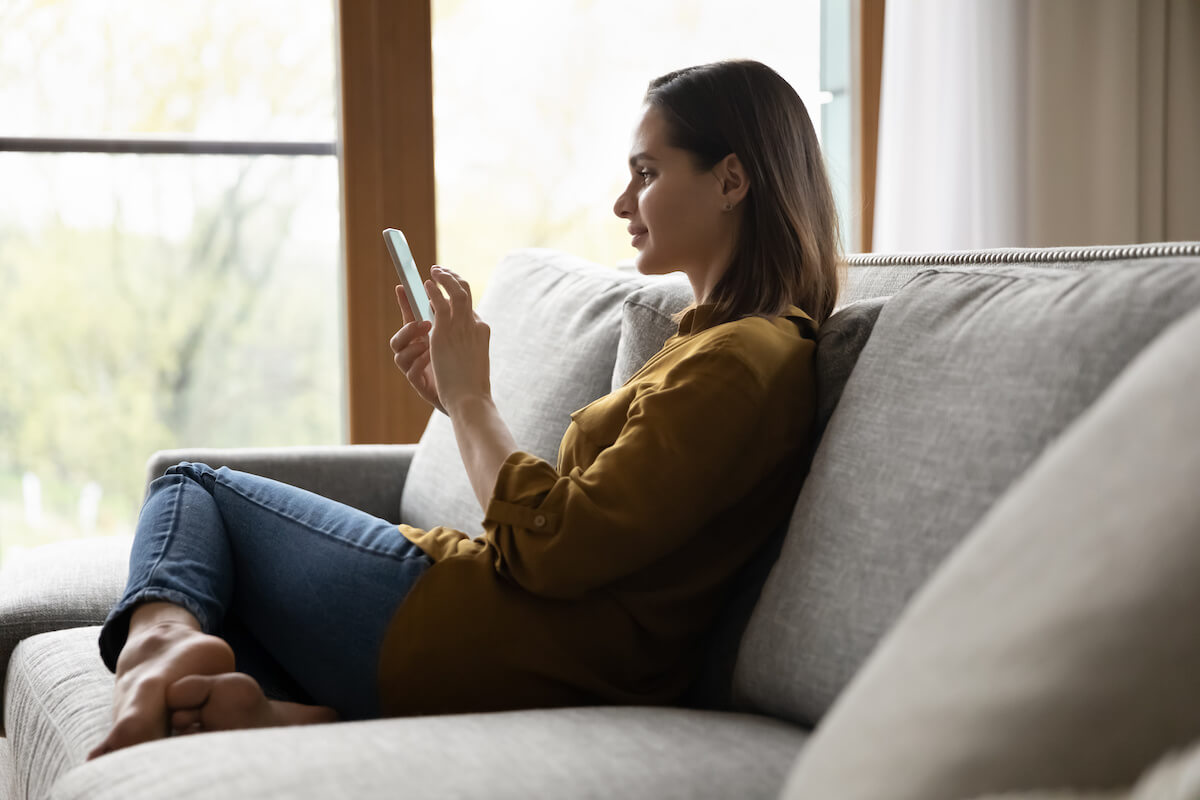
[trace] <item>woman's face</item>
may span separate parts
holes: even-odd
[[[669,145],[667,125],[658,109],[646,106],[635,132],[629,160],[630,182],[614,204],[614,214],[627,221],[633,247],[637,249],[636,266],[642,274],[662,274],[681,270],[687,272],[700,299],[705,288],[712,288],[731,259],[736,231],[733,215],[726,212],[721,180],[713,170],[699,170],[692,153]]]

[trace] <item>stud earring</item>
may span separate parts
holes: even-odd
[[[733,206],[734,205],[730,202],[726,202],[724,205],[724,209],[723,210],[727,212],[732,210]]]

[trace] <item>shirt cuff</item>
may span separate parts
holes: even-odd
[[[509,525],[541,532],[549,532],[557,529],[561,514],[544,507],[547,496],[560,477],[554,468],[544,460],[525,452],[511,453],[501,466],[493,493],[485,513],[484,526]]]

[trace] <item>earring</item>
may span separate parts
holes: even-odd
[[[730,202],[726,202],[724,205],[723,210],[727,212],[732,210],[733,206],[734,205]]]

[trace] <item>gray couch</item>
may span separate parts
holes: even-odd
[[[84,755],[108,728],[112,680],[97,656],[97,626],[122,589],[128,540],[93,540],[49,545],[11,558],[0,577],[0,671],[4,676],[0,798],[381,797],[550,798],[967,798],[1012,791],[1039,797],[1087,797],[1109,788],[1162,797],[1200,797],[1200,760],[1181,751],[1200,736],[1200,572],[1200,458],[1200,242],[1120,247],[853,257],[839,309],[821,329],[817,352],[820,442],[790,524],[749,568],[707,645],[703,673],[681,707],[589,707],[385,720],[168,738],[85,763]],[[673,330],[669,317],[691,299],[682,274],[653,279],[542,249],[516,252],[500,265],[478,313],[492,325],[493,393],[520,446],[553,462],[571,411],[621,385]],[[224,464],[291,482],[395,521],[480,532],[480,511],[460,462],[448,418],[435,413],[418,445],[158,452],[148,462],[148,480],[181,459]]]

